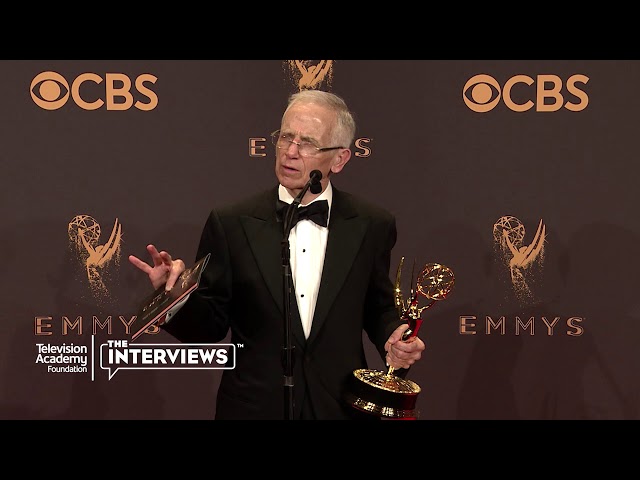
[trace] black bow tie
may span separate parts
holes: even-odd
[[[300,206],[294,210],[291,226],[292,229],[299,220],[307,219],[311,220],[320,226],[327,227],[328,221],[329,206],[327,199],[313,202],[306,206]],[[278,221],[283,221],[290,204],[278,199],[277,204],[277,215]]]

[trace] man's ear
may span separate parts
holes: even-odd
[[[341,171],[351,158],[351,149],[342,149],[339,153],[334,159],[330,169],[331,173],[337,174]]]

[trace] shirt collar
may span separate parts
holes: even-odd
[[[329,207],[329,211],[331,211],[332,202],[333,194],[332,185],[330,181],[329,182],[326,189],[317,197],[310,203],[320,200],[327,200]],[[279,199],[287,203],[293,203],[294,198],[283,185],[279,184],[278,193]]]

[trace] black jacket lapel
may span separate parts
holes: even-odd
[[[343,195],[334,186],[333,199],[329,223],[329,231],[321,284],[318,296],[311,330],[308,342],[312,342],[317,335],[327,317],[330,308],[338,292],[342,289],[346,277],[361,245],[368,225],[368,219],[358,216],[353,207]]]
[[[267,191],[258,201],[252,214],[240,217],[240,221],[244,229],[256,261],[264,280],[282,315],[284,326],[284,293],[282,259],[282,250],[283,228],[282,223],[277,222],[276,215],[277,188]],[[294,293],[291,297],[291,318],[292,332],[302,346],[306,341],[303,332]]]

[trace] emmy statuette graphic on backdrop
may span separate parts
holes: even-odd
[[[418,419],[419,413],[416,409],[416,401],[421,389],[417,383],[394,375],[394,368],[390,365],[387,372],[370,369],[355,369],[350,380],[350,390],[346,397],[351,406],[361,411],[389,419]],[[440,263],[426,263],[415,281],[415,286],[411,288],[409,297],[405,302],[401,288],[401,276],[404,257],[402,257],[398,266],[395,285],[395,303],[399,316],[408,323],[409,327],[403,334],[402,341],[406,341],[417,335],[422,322],[422,312],[432,306],[437,301],[444,300],[453,288],[455,278],[452,270]],[[419,308],[419,295],[428,299],[429,303]],[[413,282],[415,268],[415,259],[411,278]]]

